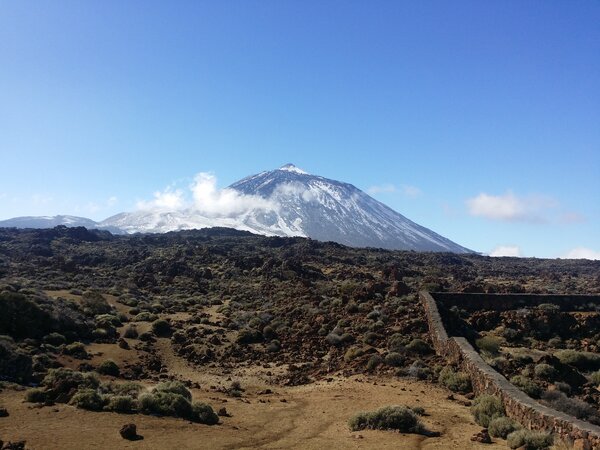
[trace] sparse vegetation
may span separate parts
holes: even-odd
[[[558,351],[555,355],[562,363],[571,365],[579,369],[586,371],[591,371],[600,369],[600,354],[596,353],[566,349]]]
[[[114,361],[110,360],[106,360],[101,363],[97,369],[97,372],[104,375],[117,376],[119,376],[120,372],[120,370],[118,366]]]
[[[107,232],[64,229],[34,231],[0,229],[0,293],[15,295],[34,311],[25,327],[10,329],[6,338],[0,336],[0,379],[41,385],[22,394],[29,400],[41,403],[67,403],[97,411],[167,415],[205,423],[217,423],[211,407],[194,402],[187,385],[210,395],[228,398],[234,418],[237,414],[235,403],[255,400],[256,391],[229,383],[239,375],[238,367],[258,368],[275,386],[303,384],[341,374],[349,375],[366,373],[434,380],[456,392],[469,392],[469,377],[453,368],[442,369],[443,361],[430,347],[424,310],[415,293],[423,285],[446,291],[487,292],[594,292],[598,290],[598,263],[581,261],[521,260],[519,264],[475,255],[455,255],[356,249],[304,239],[267,238],[228,230],[186,231],[162,235],[110,236]],[[593,335],[594,313],[585,314],[591,326],[582,326],[581,318],[561,309],[520,305],[518,310],[503,312],[454,308],[455,326],[473,330],[468,339],[484,335],[481,353],[495,353],[495,366],[509,378],[520,375],[544,390],[560,386],[575,399],[598,398],[587,380],[595,380],[594,357],[577,357],[565,364],[553,358],[557,348],[548,348],[551,341],[565,351],[597,353],[600,336]],[[180,359],[199,369],[222,366],[224,378],[212,386],[199,387],[185,376],[186,384],[158,385],[151,391],[121,380],[141,380],[146,386],[174,375],[170,359],[156,353],[167,344]],[[489,412],[475,400],[478,417],[487,416],[488,425],[499,435],[505,435],[511,427],[501,410]],[[51,380],[51,371],[65,371],[61,380]],[[104,383],[88,372],[98,370]],[[118,364],[103,363],[103,358],[113,358]],[[260,400],[275,402],[268,394]],[[10,371],[22,366],[21,375]],[[59,368],[61,364],[78,370]]]
[[[489,433],[492,437],[498,437],[504,439],[506,439],[509,434],[521,428],[519,424],[507,417],[497,417],[490,420],[488,425],[488,429]]]
[[[412,433],[423,434],[426,430],[424,426],[419,419],[413,410],[405,406],[387,406],[372,412],[363,412],[356,415],[349,420],[349,426],[352,431],[357,431],[365,429],[394,430],[406,433]]]
[[[447,366],[440,371],[438,378],[441,384],[442,384],[452,391],[455,392],[465,393],[471,391],[471,384],[470,377],[466,373],[462,372],[458,372],[454,371],[451,367]]]
[[[507,444],[511,449],[515,449],[523,447],[526,450],[541,450],[549,448],[553,442],[553,438],[551,434],[533,431],[525,429],[521,429],[513,432],[507,436]]]
[[[487,428],[492,420],[501,417],[505,416],[504,408],[500,399],[494,396],[484,394],[475,398],[475,399],[471,408],[471,412],[473,415],[476,422],[480,425]]]
[[[476,345],[479,350],[488,356],[493,357],[498,355],[501,343],[500,339],[494,336],[485,336],[476,340]]]
[[[541,387],[534,381],[527,377],[523,375],[514,375],[509,381],[516,386],[528,395],[533,398],[539,398],[542,392]]]
[[[104,400],[98,393],[96,389],[86,388],[79,390],[74,394],[69,403],[79,408],[84,409],[95,411],[99,411],[103,409],[104,405]]]

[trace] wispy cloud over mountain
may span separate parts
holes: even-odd
[[[466,200],[467,209],[470,215],[485,218],[491,220],[515,222],[543,223],[549,221],[547,213],[550,210],[558,206],[558,202],[550,197],[538,195],[532,195],[519,197],[511,191],[507,191],[504,195],[492,195],[485,193],[481,193],[475,197]]]
[[[581,259],[600,260],[600,251],[596,251],[588,248],[582,247],[578,247],[573,249],[566,253],[563,257],[569,259]]]
[[[369,187],[366,191],[369,195],[374,195],[382,193],[399,193],[406,197],[410,198],[414,198],[418,197],[423,194],[420,188],[410,185],[402,185],[398,187],[393,184],[389,184],[376,185]]]
[[[490,252],[489,256],[496,257],[501,257],[505,256],[510,257],[518,257],[522,256],[520,247],[516,246],[508,245],[503,246],[498,246]]]

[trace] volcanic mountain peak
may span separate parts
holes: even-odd
[[[465,253],[469,250],[410,220],[350,184],[310,174],[292,164],[286,164],[278,169],[259,173],[245,178],[222,190],[217,190],[214,185],[197,187],[193,203],[185,203],[170,210],[163,205],[159,208],[147,207],[131,212],[120,213],[98,223],[81,218],[75,221],[67,216],[57,216],[64,225],[70,226],[81,225],[128,233],[158,233],[188,229],[197,229],[211,227],[227,227],[271,236],[301,236],[323,241],[334,241],[348,246],[425,251],[444,251]],[[6,221],[4,226],[31,227],[57,226],[56,220],[28,218]],[[202,182],[208,181],[200,176]]]
[[[279,170],[292,172],[300,174],[309,175],[307,172],[299,168],[293,164],[291,162],[280,167]]]

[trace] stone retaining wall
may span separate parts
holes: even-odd
[[[438,309],[436,301],[432,295],[427,292],[420,292],[419,297],[425,309],[432,341],[436,352],[445,357],[448,361],[459,365],[462,371],[466,372],[470,376],[474,392],[478,394],[485,393],[498,396],[502,399],[507,415],[529,429],[550,431],[564,439],[578,441],[588,448],[600,449],[600,427],[588,423],[543,405],[533,399],[514,386],[503,376],[486,363],[466,339],[462,337],[449,337]],[[504,303],[504,299],[494,296],[495,300]],[[458,299],[459,295],[455,293],[453,298]],[[449,294],[443,294],[447,299]],[[547,300],[539,303],[547,303]],[[478,301],[482,299],[480,295]]]

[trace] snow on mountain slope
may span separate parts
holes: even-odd
[[[98,224],[93,220],[81,217],[65,215],[58,215],[56,216],[31,216],[17,217],[1,221],[0,222],[0,227],[33,228],[50,228],[60,225],[72,227],[82,226],[88,228],[95,228]]]
[[[350,184],[312,175],[288,163],[280,169],[251,176],[237,182],[229,187],[245,194],[258,195],[270,199],[281,207],[270,217],[254,217],[257,221],[269,225],[275,222],[286,224],[292,231],[296,231],[317,240],[333,241],[352,246],[433,251],[469,252],[469,250],[408,219]]]
[[[91,219],[82,217],[67,215],[57,215],[55,216],[29,216],[17,217],[1,221],[0,222],[0,227],[30,228],[34,228],[38,229],[51,228],[62,225],[69,227],[84,227],[88,229],[101,229],[109,231],[114,234],[121,234],[124,232],[117,228],[110,226],[103,226]]]

